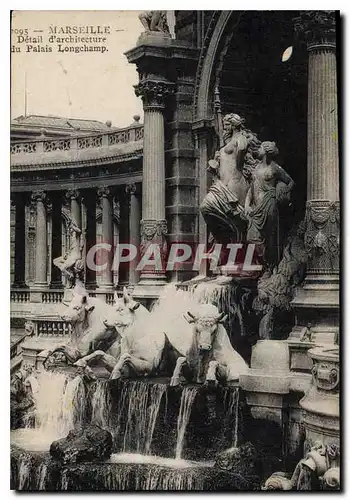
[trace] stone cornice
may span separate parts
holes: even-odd
[[[143,43],[124,53],[130,63],[138,63],[140,59],[152,57],[154,58],[171,59],[172,61],[175,59],[181,59],[193,61],[197,61],[199,56],[199,49],[195,48],[184,42],[182,43],[177,40],[170,40],[162,45],[160,44],[154,45]]]

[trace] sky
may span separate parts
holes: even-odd
[[[144,31],[137,15],[142,11],[14,11],[12,21],[12,43],[21,48],[21,53],[11,52],[11,114],[12,118],[25,114],[25,85],[27,89],[27,114],[48,115],[75,118],[95,119],[104,122],[111,121],[113,126],[122,127],[131,124],[136,113],[143,117],[141,99],[135,96],[133,86],[139,82],[135,64],[129,64],[123,53],[135,46],[139,35]],[[54,45],[52,52],[26,52],[26,42],[18,43],[19,30],[29,29],[28,37],[44,35],[44,47],[49,36],[49,25],[65,26],[79,25],[110,26],[111,33],[108,37],[108,52],[59,53]],[[43,30],[43,33],[34,33],[34,30]],[[38,44],[31,43],[34,47]]]

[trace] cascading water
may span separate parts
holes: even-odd
[[[108,383],[108,381],[104,380],[96,380],[96,388],[93,394],[92,399],[92,414],[91,421],[105,429],[110,429],[110,422],[112,403]]]
[[[191,387],[185,387],[182,392],[180,407],[177,424],[177,438],[176,451],[175,455],[176,459],[181,459],[183,448],[185,435],[191,412],[194,401],[197,394],[197,388]]]
[[[11,443],[27,450],[36,451],[43,451],[47,450],[53,441],[66,436],[71,429],[83,422],[85,411],[85,390],[83,382],[80,376],[70,379],[66,374],[46,371],[37,373],[37,381],[38,385],[37,390],[34,394],[35,406],[35,428],[18,429],[11,432]]]
[[[238,387],[233,390],[226,390],[224,398],[224,407],[229,420],[233,422],[232,427],[232,447],[237,447],[238,441],[238,436],[239,414],[239,389]]]
[[[62,490],[98,489],[111,491],[140,490],[166,490],[171,491],[202,490],[206,479],[213,474],[213,459],[217,448],[213,445],[205,456],[201,453],[202,449],[198,443],[201,437],[195,438],[188,431],[196,426],[199,408],[206,408],[206,392],[197,387],[185,387],[181,392],[176,388],[169,387],[167,383],[139,380],[125,380],[114,383],[104,380],[97,380],[93,389],[87,393],[82,377],[72,378],[66,374],[46,371],[37,375],[34,394],[36,408],[35,415],[35,429],[16,429],[12,439],[12,443],[31,452],[48,450],[51,442],[65,436],[77,425],[86,421],[87,416],[91,415],[91,422],[109,430],[114,436],[114,454],[104,463],[88,463],[74,467],[57,468],[47,454],[42,455],[42,462],[30,459],[27,453],[18,455],[16,469],[16,489],[45,491],[51,488]],[[144,326],[146,331],[157,326],[168,332],[177,332],[180,340],[185,324],[183,314],[189,310],[194,312],[199,303],[215,301],[229,301],[226,291],[218,290],[202,292],[177,290],[173,285],[165,289]],[[224,430],[220,439],[224,446],[236,446],[238,438],[238,388],[227,387],[220,392],[211,392],[213,427],[218,414],[227,416],[222,420]],[[31,437],[23,436],[22,442],[20,436],[23,431],[33,433]],[[186,445],[186,455],[193,460],[182,459]],[[205,436],[205,424],[201,431]],[[220,413],[215,409],[220,406]]]
[[[124,383],[119,399],[118,410],[118,421],[115,433],[115,441],[124,452],[132,452],[149,454],[150,452],[153,434],[162,398],[166,390],[166,384],[147,384],[140,381],[132,381]],[[121,420],[126,410],[126,421]]]

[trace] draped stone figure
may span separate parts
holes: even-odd
[[[249,179],[256,163],[255,154],[260,143],[255,134],[243,127],[245,119],[236,114],[226,114],[223,120],[223,136],[224,146],[215,153],[214,159],[210,161],[208,170],[213,173],[214,181],[207,194],[201,204],[200,210],[215,241],[221,243],[227,243],[242,240],[246,227],[246,218],[244,212],[244,205],[249,186]]]
[[[245,213],[248,219],[247,241],[250,243],[255,243],[259,253],[262,258],[264,268],[266,273],[271,274],[272,270],[278,263],[280,259],[279,222],[279,204],[284,203],[289,201],[294,182],[284,169],[274,161],[279,152],[275,142],[266,141],[261,144],[258,153],[261,161],[257,165],[252,174],[251,184],[247,193],[245,203]]]
[[[82,275],[84,268],[84,264],[82,260],[82,252],[84,245],[81,237],[82,231],[73,220],[70,220],[68,227],[71,234],[71,243],[69,251],[65,255],[58,257],[53,260],[53,264],[59,268],[62,274],[67,277],[66,288],[72,288],[76,284],[77,280],[82,280]]]

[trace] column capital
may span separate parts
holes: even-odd
[[[139,84],[134,86],[136,96],[142,98],[145,110],[150,108],[159,109],[164,109],[166,99],[175,92],[175,84],[166,81],[160,80],[156,80],[142,79]]]
[[[36,191],[32,193],[31,198],[32,201],[37,203],[40,202],[40,201],[44,203],[46,200],[46,192],[42,191]]]
[[[300,15],[295,18],[295,30],[297,34],[301,33],[307,43],[307,47],[309,51],[321,49],[335,49],[336,45],[336,18],[335,11],[318,11],[307,10],[303,11],[300,11]]]
[[[110,196],[111,194],[111,189],[109,187],[105,186],[101,187],[97,190],[97,196],[100,198],[106,198]]]
[[[77,200],[80,196],[80,192],[77,190],[67,190],[65,194],[66,199],[69,200],[75,199]]]
[[[137,191],[137,187],[136,183],[133,182],[128,184],[125,187],[125,191],[128,196],[135,195]]]

